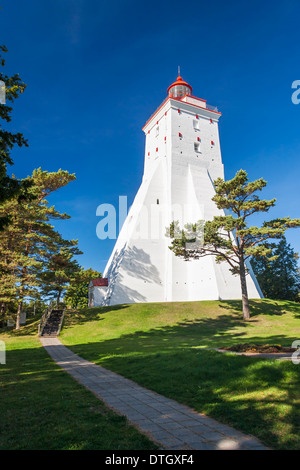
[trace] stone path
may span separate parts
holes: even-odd
[[[186,406],[144,388],[132,381],[102,367],[81,358],[66,347],[56,338],[46,338],[40,337],[40,341],[54,361],[67,372],[73,376],[77,381],[91,391],[114,411],[127,417],[128,421],[164,449],[171,450],[268,450],[255,438],[244,434],[194,411]]]

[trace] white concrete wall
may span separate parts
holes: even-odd
[[[108,287],[106,286],[94,286],[94,306],[97,306],[102,305],[106,296],[107,291]]]
[[[193,105],[199,101],[195,99],[192,104],[169,98],[143,129],[146,137],[145,148],[145,163],[142,183],[127,217],[103,275],[109,279],[109,288],[95,288],[94,306],[101,304],[111,305],[123,303],[226,299],[241,299],[240,278],[232,275],[226,262],[217,266],[213,257],[209,256],[187,262],[175,256],[168,247],[170,240],[165,235],[166,228],[175,217],[171,210],[176,207],[184,212],[180,223],[194,222],[200,219],[210,220],[216,215],[223,214],[211,200],[214,194],[212,181],[218,177],[225,178],[221,155],[218,127],[219,114]],[[252,277],[248,276],[249,298],[260,298],[260,293]],[[200,152],[195,151],[193,144],[197,142],[200,137]],[[198,123],[198,129],[194,129],[194,120]]]
[[[193,96],[189,96],[187,95],[181,100],[188,103],[193,104],[200,107],[206,108],[206,100],[204,100],[197,98]]]

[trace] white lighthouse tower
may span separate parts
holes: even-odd
[[[221,113],[215,108],[208,105],[205,100],[193,96],[192,87],[179,76],[168,89],[166,98],[148,120],[143,128],[146,137],[144,171],[142,182],[122,228],[110,258],[103,274],[105,281],[91,283],[90,295],[90,305],[113,305],[126,303],[231,299],[241,299],[240,281],[238,276],[233,276],[226,263],[216,264],[214,256],[208,256],[195,260],[186,261],[175,256],[169,248],[170,239],[166,237],[166,229],[173,220],[179,220],[181,225],[199,220],[211,220],[214,216],[223,214],[211,199],[214,194],[213,181],[219,177],[224,178],[219,138],[218,123]],[[263,295],[250,268],[250,274],[247,278],[247,283],[249,298],[259,298]]]

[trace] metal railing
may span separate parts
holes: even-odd
[[[46,309],[39,323],[38,328],[38,335],[39,337],[42,336],[44,328],[47,322],[47,321],[51,314],[53,310],[56,310],[55,306],[51,305]],[[57,337],[59,335],[61,330],[64,318],[65,313],[65,309],[63,309],[63,312],[61,316],[59,325],[57,333]]]
[[[151,114],[150,118],[149,118],[144,126],[145,127],[155,115],[159,110],[161,108],[162,108],[166,101],[169,97],[170,96],[167,96],[161,105]],[[215,106],[211,106],[213,105],[206,104],[206,109],[217,112],[219,112],[218,108]],[[172,96],[170,97],[178,101],[182,101],[181,100],[180,98],[173,98]],[[190,104],[192,103],[187,103]]]
[[[206,104],[206,108],[209,110],[215,111],[218,112],[218,108],[215,106],[213,106]]]
[[[57,333],[57,336],[59,336],[62,326],[64,318],[65,313],[65,309],[64,309],[62,314],[61,317]]]
[[[48,319],[51,313],[52,309],[52,308],[50,305],[46,310],[42,316],[38,326],[38,335],[40,338],[41,334],[42,336],[43,330]]]

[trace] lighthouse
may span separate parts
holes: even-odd
[[[173,220],[178,220],[181,225],[202,220],[212,220],[214,216],[224,215],[223,211],[218,209],[212,198],[215,194],[213,181],[219,177],[224,179],[224,170],[222,161],[218,126],[221,115],[217,108],[207,104],[206,100],[194,96],[192,86],[180,77],[168,87],[166,98],[147,121],[143,128],[145,139],[144,173],[141,184],[121,230],[103,274],[103,280],[95,280],[90,282],[90,306],[111,305],[142,302],[195,301],[206,300],[241,299],[241,290],[239,277],[232,274],[227,263],[217,264],[213,255],[187,261],[175,256],[169,248],[170,240],[166,235],[166,229]],[[249,298],[261,298],[262,294],[249,264],[249,272],[247,283]]]

